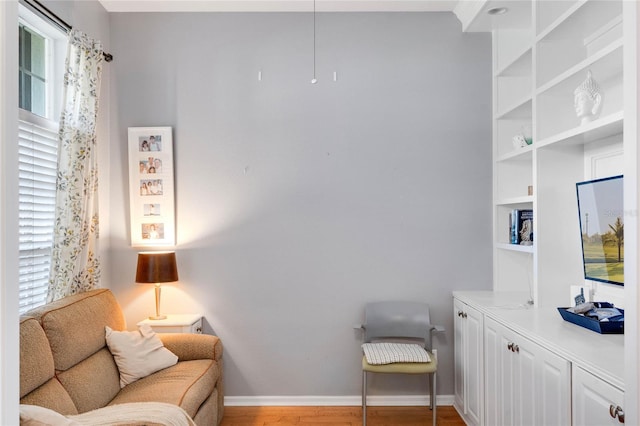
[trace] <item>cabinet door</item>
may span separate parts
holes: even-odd
[[[466,327],[466,368],[467,374],[465,377],[465,407],[468,418],[471,423],[477,425],[482,424],[483,408],[483,401],[484,391],[483,387],[484,355],[483,330],[483,315],[476,310],[467,306],[464,319]]]
[[[485,424],[500,426],[514,424],[513,364],[514,360],[513,355],[508,348],[509,342],[506,329],[494,320],[486,317],[484,328],[485,367],[485,381],[486,385],[485,402]]]
[[[517,334],[513,333],[509,338],[513,343],[515,359],[514,366],[514,393],[516,407],[515,412],[516,418],[514,425],[531,425],[562,426],[570,423],[571,415],[571,408],[570,395],[571,390],[570,367],[570,362],[549,351],[541,346],[530,341]]]
[[[464,366],[464,354],[465,350],[464,345],[464,321],[462,316],[466,305],[459,301],[454,299],[453,311],[454,317],[454,399],[454,403],[457,409],[463,414],[465,409],[464,406],[464,375],[466,370]]]
[[[486,379],[486,425],[565,425],[570,423],[570,366],[569,362],[487,317],[485,321]]]
[[[513,360],[512,365],[513,371],[512,378],[513,382],[512,384],[514,401],[513,414],[514,421],[510,424],[519,425],[540,425],[551,426],[535,420],[538,414],[538,405],[540,397],[536,384],[537,379],[538,347],[528,343],[517,335],[511,332],[505,342],[507,349],[510,353]],[[512,345],[513,351],[508,349],[509,344]]]
[[[536,356],[537,360],[536,366],[537,376],[535,400],[536,400],[535,418],[535,424],[540,424],[552,426],[556,425],[560,426],[569,424],[571,417],[571,363],[565,359],[561,358],[555,354],[539,346],[536,346],[539,350]]]
[[[618,417],[611,417],[610,408],[623,407],[624,393],[619,389],[599,378],[587,372],[581,368],[574,366],[573,373],[573,425],[578,426],[594,426],[619,425],[622,423]]]
[[[483,395],[483,316],[480,312],[457,300],[454,300],[454,360],[455,370],[454,391],[455,395],[454,404],[457,409],[468,425],[482,425]]]

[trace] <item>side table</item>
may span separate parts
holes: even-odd
[[[199,314],[174,314],[172,315],[167,315],[167,319],[157,320],[146,319],[137,323],[138,326],[145,324],[149,324],[156,333],[184,333],[201,334],[203,329],[203,316]]]

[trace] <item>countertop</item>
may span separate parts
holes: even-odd
[[[543,308],[527,305],[527,293],[515,293],[484,291],[455,291],[453,297],[476,309],[510,329],[589,372],[590,372],[624,391],[624,334],[600,334],[563,320],[556,308]]]

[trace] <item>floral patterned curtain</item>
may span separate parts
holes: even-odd
[[[98,201],[98,169],[96,137],[96,124],[103,57],[103,49],[101,43],[73,29],[70,33],[65,68],[63,102],[63,110],[60,121],[56,207],[56,214],[48,297],[49,302],[69,295],[84,292],[100,286],[100,262],[98,256],[98,234],[99,228]]]

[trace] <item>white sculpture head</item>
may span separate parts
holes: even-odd
[[[592,73],[588,70],[587,77],[583,83],[574,90],[574,105],[577,117],[581,120],[581,124],[585,124],[599,117],[602,106],[602,94],[599,86],[596,81],[592,78]]]

